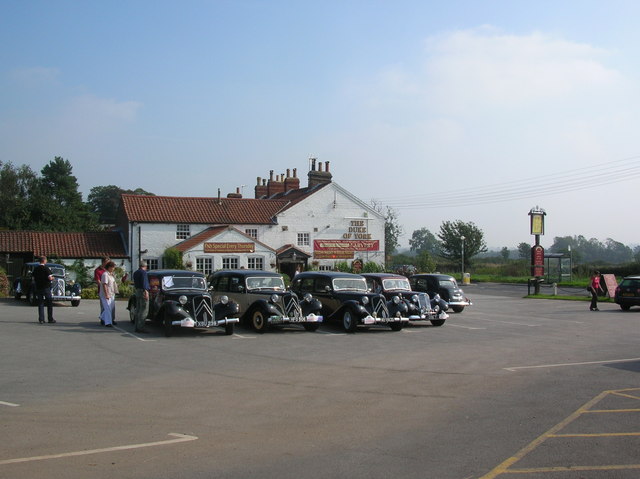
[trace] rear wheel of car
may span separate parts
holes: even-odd
[[[630,310],[630,305],[622,305],[621,303],[620,307],[623,311],[627,311]]]
[[[264,312],[260,309],[256,309],[251,316],[251,325],[256,332],[263,333],[265,332],[267,325],[267,318]]]
[[[355,332],[357,324],[357,321],[350,310],[345,310],[343,314],[343,326],[346,332]]]
[[[172,318],[165,312],[163,315],[163,324],[164,332],[166,337],[171,337],[173,334]]]
[[[442,326],[445,322],[445,320],[443,319],[438,319],[436,320],[430,320],[430,321],[432,325],[437,327]]]
[[[303,325],[305,330],[308,331],[312,332],[317,331],[320,325],[321,324],[314,323],[310,323],[312,324],[305,324]]]
[[[464,306],[452,306],[452,310],[457,313],[459,313],[463,311],[464,310]]]
[[[27,299],[30,305],[32,306],[36,306],[38,303],[34,289],[30,289],[27,295]]]
[[[225,326],[225,334],[228,335],[233,335],[234,331],[234,323],[227,323]]]
[[[395,323],[390,323],[389,325],[392,331],[399,331],[403,328],[403,324],[400,322],[393,322]]]
[[[14,297],[16,300],[20,300],[22,295],[21,293],[15,293]]]
[[[72,307],[76,307],[79,306],[80,302],[80,300],[72,300],[71,303]]]
[[[135,323],[136,315],[136,301],[132,300],[129,305],[129,318],[131,323]]]

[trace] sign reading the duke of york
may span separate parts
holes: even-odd
[[[379,240],[314,240],[314,251],[340,252],[349,251],[379,251]]]
[[[203,243],[204,253],[251,253],[255,252],[255,244],[250,242],[244,243],[218,243],[207,242]]]

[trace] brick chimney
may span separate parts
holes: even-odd
[[[227,198],[240,198],[244,197],[242,195],[239,187],[237,187],[235,193],[229,193],[227,194]]]
[[[264,180],[260,177],[257,177],[257,183],[255,187],[255,198],[258,199],[262,198],[267,196],[268,192],[268,188],[266,184],[266,180]]]
[[[268,189],[267,196],[271,197],[276,194],[280,193],[284,193],[285,189],[284,180],[283,182],[282,178],[285,174],[279,175],[278,174],[274,180],[273,174],[273,170],[270,170],[270,178],[267,184]]]
[[[318,162],[318,168],[316,171],[316,158],[310,158],[311,164],[311,168],[308,174],[308,185],[310,188],[315,186],[321,184],[331,183],[332,179],[332,175],[329,171],[329,161],[325,161],[325,171],[323,171],[323,166],[322,162]]]
[[[297,170],[295,167],[293,170],[293,176],[290,176],[290,171],[288,168],[284,182],[285,193],[292,190],[296,190],[300,188],[300,181],[297,175]]]

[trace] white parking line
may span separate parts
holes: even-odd
[[[121,332],[128,335],[132,336],[140,341],[145,342],[153,342],[157,340],[153,339],[148,339],[138,336],[132,332],[122,329],[116,326],[112,326],[112,328]]]
[[[18,407],[21,405],[17,404],[8,402],[0,401],[0,405],[12,407]]]
[[[0,465],[37,461],[44,460],[78,456],[134,449],[172,444],[189,441],[197,440],[199,437],[175,433],[169,433],[168,435],[176,438],[172,439],[147,443],[118,446],[113,447],[57,454],[2,460],[0,460]]]
[[[631,358],[627,359],[610,360],[602,361],[579,362],[569,363],[563,363],[542,365],[532,366],[522,366],[518,367],[502,368],[508,371],[515,371],[525,369],[534,369],[549,368],[571,366],[587,365],[602,364],[609,364],[622,363],[627,362],[640,361],[640,358]]]
[[[516,322],[507,321],[492,319],[477,318],[477,317],[472,320],[494,322],[504,323],[502,324],[509,324],[525,326],[530,327],[538,327],[541,325],[537,324],[532,324]]]
[[[488,328],[482,327],[475,327],[465,326],[457,324],[449,324],[447,321],[446,326],[449,327],[456,327],[465,329],[476,330],[485,330]]]
[[[232,338],[247,339],[256,339],[256,336],[246,336],[236,333],[234,333],[232,337]]]

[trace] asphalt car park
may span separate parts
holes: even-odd
[[[128,319],[125,302],[117,302],[118,326],[111,330],[98,325],[98,301],[83,300],[78,307],[56,304],[56,325],[38,324],[34,308],[12,299],[0,299],[0,348],[3,365],[0,380],[1,442],[0,477],[131,478],[273,478],[382,477],[425,478],[637,478],[640,468],[637,452],[640,439],[640,310],[622,311],[616,304],[600,303],[600,312],[589,312],[587,302],[530,300],[508,287],[502,295],[499,286],[470,285],[464,288],[474,305],[460,314],[453,313],[442,328],[416,322],[398,332],[374,328],[348,335],[339,325],[324,324],[313,334],[292,326],[260,333],[238,326],[230,337],[216,330],[185,330],[167,339],[159,326],[146,335],[136,335]]]

